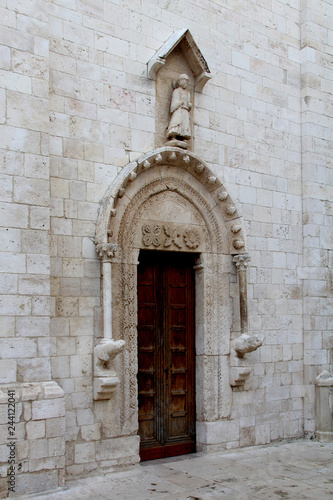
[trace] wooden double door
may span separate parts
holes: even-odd
[[[194,311],[194,254],[141,251],[139,256],[138,277],[138,386],[140,453],[141,460],[149,460],[195,452],[195,378]]]

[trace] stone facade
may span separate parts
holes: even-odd
[[[64,477],[95,472],[138,461],[136,370],[136,267],[140,248],[195,252],[198,257],[196,268],[197,444],[204,451],[267,443],[279,439],[315,435],[315,378],[325,370],[332,372],[333,239],[332,224],[332,70],[333,8],[329,0],[265,0],[179,1],[39,0],[31,2],[0,0],[0,117],[1,191],[0,305],[1,463],[1,497],[8,496],[7,419],[8,390],[16,390],[16,493],[41,491],[62,485]],[[188,150],[164,146],[173,81],[183,72],[189,76],[191,138]],[[98,370],[95,346],[103,345],[103,341],[126,341],[122,348]],[[264,340],[261,347],[242,356],[247,336]],[[108,399],[100,396],[106,393],[103,378],[113,378]],[[248,255],[243,272],[235,255]]]

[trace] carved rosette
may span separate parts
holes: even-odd
[[[201,241],[199,232],[195,229],[194,228],[190,228],[185,230],[183,236],[186,246],[191,249],[195,249],[200,245],[200,241]]]
[[[173,243],[178,249],[182,248],[181,235],[181,233],[177,227],[173,228],[172,228],[168,225],[163,225],[164,232],[166,236],[164,243],[164,247],[170,247]]]
[[[143,237],[142,240],[144,245],[148,247],[152,245],[155,247],[157,247],[161,245],[161,226],[157,225],[154,225],[144,224],[142,228]]]

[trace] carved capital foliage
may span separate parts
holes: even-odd
[[[249,254],[238,254],[240,255],[235,255],[233,258],[233,262],[234,262],[236,266],[238,271],[244,271],[247,267],[251,259],[251,258]]]
[[[104,260],[108,260],[114,258],[118,249],[118,245],[113,243],[100,243],[96,244],[96,250],[100,257]]]

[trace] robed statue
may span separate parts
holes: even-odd
[[[191,138],[191,130],[189,113],[193,104],[190,101],[190,92],[186,89],[190,78],[185,74],[181,74],[177,81],[177,85],[173,92],[171,101],[170,110],[171,116],[167,132],[167,139],[187,142],[187,140]]]

